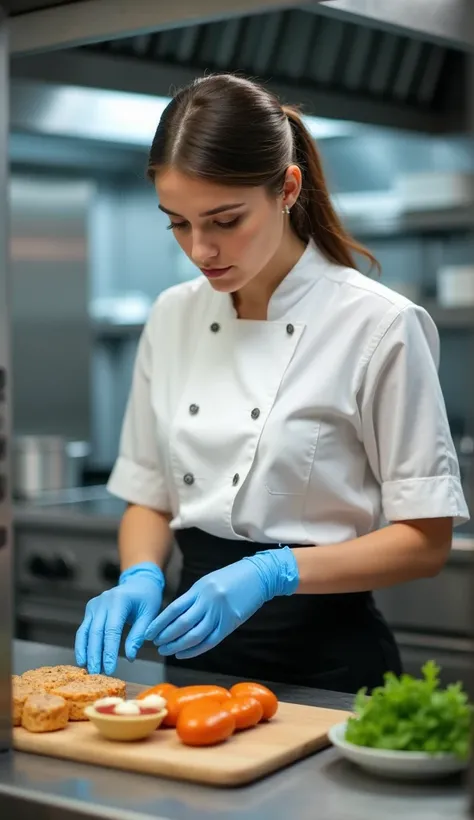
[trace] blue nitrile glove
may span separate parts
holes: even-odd
[[[126,641],[125,650],[128,660],[133,661],[144,641],[145,632],[160,611],[165,580],[163,573],[159,567],[151,562],[143,562],[132,567],[121,573],[118,586],[106,591],[89,601],[86,607],[84,619],[76,634],[75,647],[76,660],[79,666],[87,666],[89,673],[100,673],[103,665],[105,673],[111,675],[115,672],[122,633],[125,623],[132,624]]]
[[[179,659],[195,657],[214,647],[255,613],[263,604],[276,596],[293,594],[298,586],[299,578],[297,562],[290,547],[258,552],[255,556],[245,558],[226,567],[210,573],[197,581],[187,592],[172,603],[156,618],[146,631],[145,639],[154,641],[162,656],[175,655]]]

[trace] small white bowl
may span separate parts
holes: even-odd
[[[103,736],[110,740],[119,741],[135,741],[143,739],[147,737],[151,734],[159,727],[167,713],[166,708],[154,714],[138,715],[124,715],[104,714],[97,712],[94,706],[88,706],[83,710],[86,716],[94,725]]]
[[[468,765],[467,761],[461,760],[451,753],[441,753],[434,755],[422,752],[384,750],[355,745],[345,740],[345,735],[348,721],[335,725],[328,731],[328,737],[332,744],[338,748],[344,757],[370,773],[393,779],[416,780],[427,780],[449,775],[465,770]]]

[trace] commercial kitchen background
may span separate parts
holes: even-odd
[[[145,179],[147,150],[169,88],[210,70],[239,70],[268,81],[291,102],[305,102],[334,197],[349,229],[373,251],[383,266],[383,282],[427,307],[439,326],[442,348],[440,375],[468,501],[474,514],[474,437],[472,361],[474,350],[474,267],[463,281],[462,267],[474,264],[474,153],[460,104],[465,90],[465,55],[453,48],[340,20],[318,9],[294,10],[200,25],[12,61],[10,158],[13,364],[13,427],[18,439],[14,462],[17,466],[15,517],[15,636],[71,647],[87,599],[113,584],[118,576],[116,536],[123,503],[109,497],[104,486],[115,457],[138,338],[150,305],[162,290],[197,274],[166,229],[167,218],[159,212],[153,188]],[[434,658],[442,665],[444,681],[465,679],[474,643],[468,564],[474,560],[474,524],[459,530],[450,561],[439,577],[377,593],[378,602],[397,632],[407,669],[417,673],[425,659]],[[89,444],[88,458],[79,444],[69,457],[82,468],[76,488],[26,499],[19,467],[33,457],[23,436],[36,436],[44,460],[53,436]],[[180,567],[176,552],[168,569],[170,596]],[[154,658],[154,649],[146,648],[141,656]]]

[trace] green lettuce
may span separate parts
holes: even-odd
[[[418,679],[406,674],[397,677],[392,673],[386,673],[384,685],[374,689],[368,698],[366,688],[360,689],[355,698],[354,707],[355,717],[349,718],[345,738],[348,742],[361,746],[390,750],[423,752],[431,754],[450,753],[467,760],[470,750],[471,731],[473,724],[473,708],[470,704],[461,683],[452,684],[441,690],[439,676],[440,668],[432,661],[428,661],[422,668],[423,679]]]

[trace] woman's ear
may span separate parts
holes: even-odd
[[[302,172],[298,165],[290,165],[287,169],[283,186],[283,206],[291,209],[298,199],[302,185]]]

